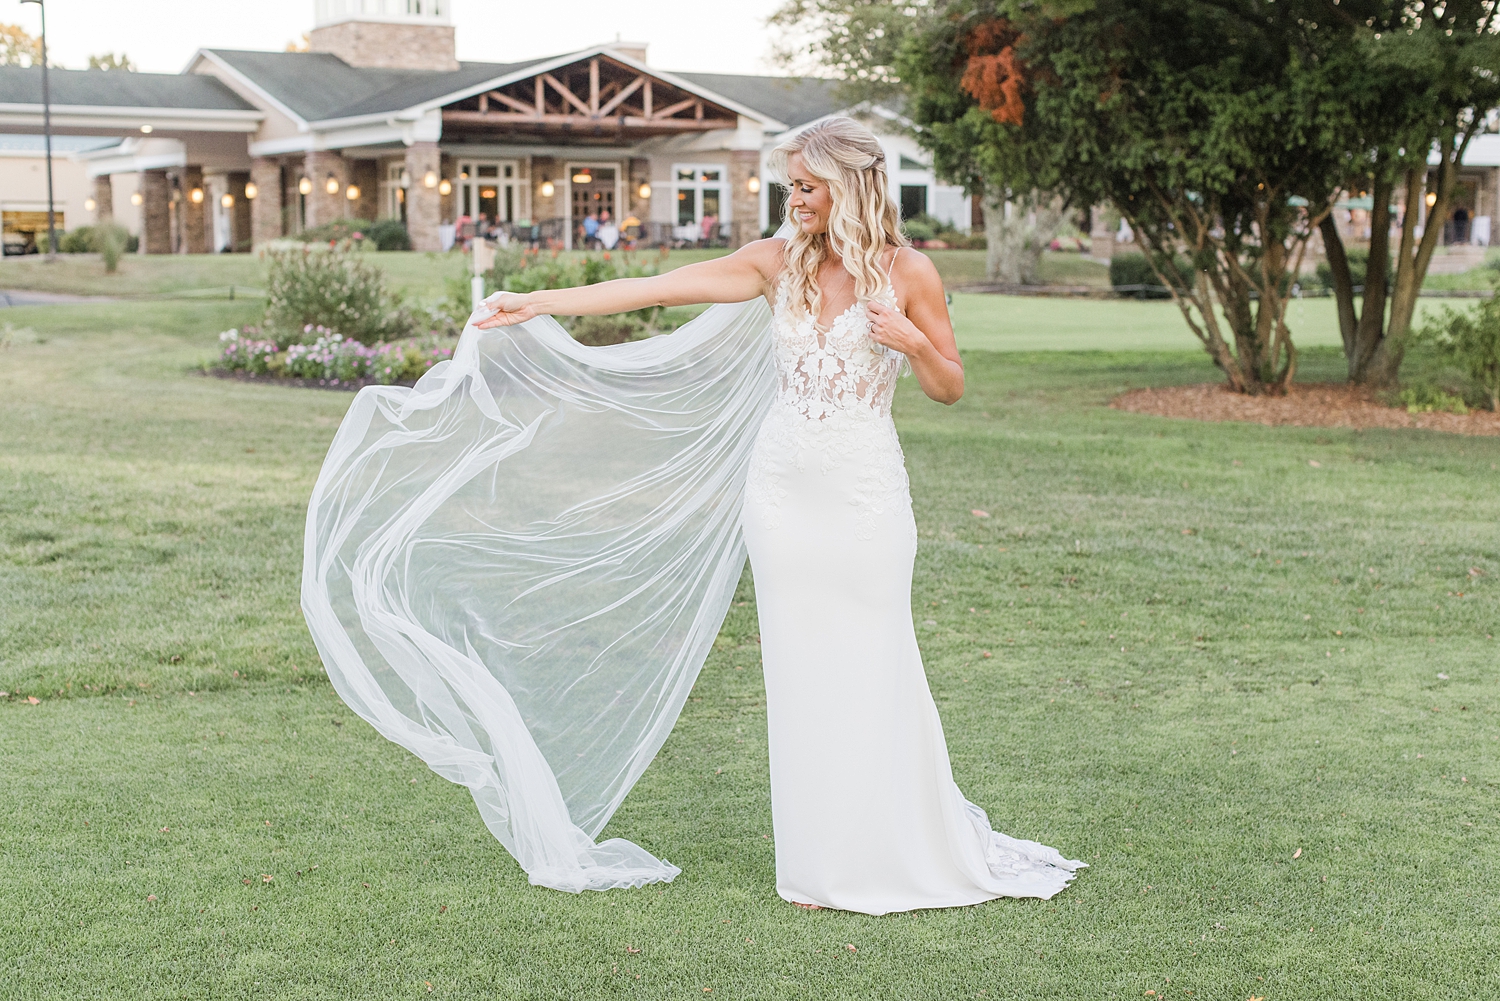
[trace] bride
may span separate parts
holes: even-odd
[[[897,378],[907,365],[928,397],[950,405],[963,394],[964,377],[936,268],[901,237],[880,143],[856,121],[834,118],[807,129],[775,150],[773,166],[789,185],[787,225],[777,237],[663,275],[525,294],[497,293],[466,332],[454,359],[411,390],[365,389],[336,438],[310,507],[303,605],[331,677],[348,704],[443,775],[468,786],[490,827],[537,883],[575,891],[671,879],[679,870],[624,840],[592,841],[665,738],[724,616],[747,550],[754,577],[765,682],[778,894],[794,904],[875,913],[965,905],[1000,897],[1053,897],[1084,866],[1043,845],[1001,835],[955,785],[911,621],[910,590],[917,539],[902,454],[890,411]],[[723,303],[672,335],[602,350],[577,347],[549,318],[705,302]]]

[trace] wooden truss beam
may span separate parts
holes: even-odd
[[[530,111],[524,114],[508,112],[486,112],[463,110],[443,110],[442,115],[444,121],[459,124],[521,124],[571,127],[576,128],[594,126],[618,126],[629,129],[678,131],[703,131],[706,121],[710,124],[726,120],[678,118],[647,118],[637,115],[622,115],[610,117],[586,118],[577,115],[549,113],[540,116]]]
[[[511,93],[498,89],[477,95],[477,108],[453,108],[443,111],[444,119],[457,123],[585,127],[613,123],[616,127],[662,131],[697,130],[731,122],[726,110],[706,103],[702,97],[690,96],[657,108],[654,82],[650,75],[597,56],[587,61],[587,94],[585,98],[551,71],[533,76],[530,88],[524,80],[506,87]],[[579,64],[572,73],[563,75],[578,83]],[[548,87],[560,98],[549,106]],[[601,77],[601,63],[611,70],[610,76]],[[633,98],[639,101],[639,108],[625,103]],[[676,117],[690,111],[691,117]],[[682,93],[674,87],[668,93]],[[614,71],[624,70],[629,76]]]

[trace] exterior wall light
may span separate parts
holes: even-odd
[[[351,201],[359,200],[360,195],[360,190],[358,186],[354,184],[349,184],[346,189],[346,198]]]
[[[437,173],[433,170],[429,170],[424,174],[423,181],[424,188],[433,188],[438,186],[439,181]]]
[[[331,173],[329,173],[325,183],[325,190],[330,195],[334,195],[338,193],[341,185],[337,178]]]
[[[398,203],[404,203],[406,199],[405,194],[405,187],[397,187],[395,190],[396,199]]]
[[[554,197],[555,189],[555,184],[550,180],[544,180],[540,186],[540,192],[543,197],[548,198]]]
[[[761,189],[761,181],[759,177],[755,175],[751,175],[747,182],[747,189],[750,194],[758,194]]]
[[[1437,193],[1429,191],[1425,197],[1425,202],[1428,208],[1432,208],[1435,204],[1437,199]]]
[[[138,191],[131,194],[130,199],[131,204],[135,206],[140,206],[144,202],[143,195]]]
[[[201,204],[204,200],[204,190],[200,187],[193,187],[189,193],[189,198],[193,204]]]
[[[92,198],[87,198],[84,203],[85,210],[92,212],[97,208],[97,202]]]
[[[309,178],[303,176],[298,183],[298,190],[301,195],[305,196],[311,194],[312,190],[312,183]]]
[[[582,185],[590,184],[593,180],[588,168],[582,168],[571,177],[572,183]]]
[[[254,200],[258,195],[258,186],[253,182],[247,182],[244,189],[244,195],[247,200]]]
[[[638,193],[640,198],[644,200],[650,200],[652,188],[649,183],[643,183],[639,186]]]
[[[440,181],[437,186],[440,195],[446,196],[452,193],[453,187],[451,181],[445,178]]]
[[[220,203],[222,207],[227,209],[233,207],[235,200],[233,194],[227,192],[221,196]]]
[[[154,127],[149,124],[145,124],[140,126],[140,132],[144,134],[149,134],[154,131]]]

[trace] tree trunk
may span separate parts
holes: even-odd
[[[1338,318],[1350,379],[1354,378],[1353,361],[1358,320],[1353,301],[1353,282],[1346,252],[1333,215],[1330,211],[1320,224],[1326,258],[1332,273]]]
[[[1416,216],[1425,184],[1426,166],[1408,168],[1405,178],[1406,197],[1400,244],[1395,257],[1394,288],[1387,289],[1386,274],[1389,258],[1389,200],[1394,188],[1394,179],[1388,175],[1375,177],[1372,235],[1365,290],[1353,351],[1346,348],[1350,381],[1373,385],[1389,385],[1396,382],[1404,356],[1419,294],[1442,231],[1441,221],[1446,215],[1456,187],[1457,169],[1472,136],[1451,132],[1437,143],[1443,157],[1437,169],[1436,200],[1427,213],[1427,222],[1419,241],[1415,235]]]
[[[1061,198],[1052,194],[1034,190],[1007,203],[1004,188],[996,186],[986,188],[982,202],[987,242],[986,273],[989,281],[1011,285],[1033,285],[1039,283],[1038,268],[1041,255],[1061,227],[1066,207]]]

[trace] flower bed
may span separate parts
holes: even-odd
[[[231,329],[220,334],[221,352],[216,368],[224,372],[283,379],[325,382],[335,386],[353,383],[393,384],[414,382],[438,362],[451,358],[454,346],[435,337],[412,338],[367,345],[321,326],[307,325],[303,334],[312,341],[279,347],[275,340],[262,338],[259,328]]]

